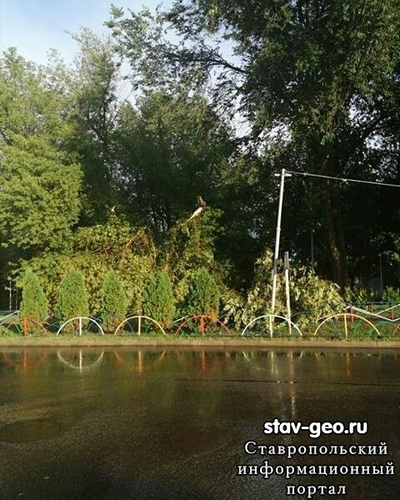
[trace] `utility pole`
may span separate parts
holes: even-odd
[[[286,301],[287,317],[289,328],[289,334],[293,333],[292,332],[291,327],[291,314],[290,291],[290,265],[289,252],[285,252],[284,257],[284,267],[285,281]]]
[[[291,177],[291,174],[286,173],[285,169],[282,169],[280,175],[281,179],[280,184],[280,191],[278,209],[277,221],[276,234],[275,249],[273,266],[272,287],[271,314],[269,323],[270,329],[270,337],[273,338],[273,329],[276,299],[277,278],[280,240],[281,229],[282,211],[283,206],[284,186],[285,177]],[[279,176],[279,174],[275,174],[275,176]]]
[[[272,316],[275,312],[276,298],[277,274],[278,262],[279,257],[280,239],[281,229],[282,211],[283,205],[284,187],[285,177],[291,177],[291,174],[287,174],[283,168],[280,175],[281,179],[280,184],[280,190],[277,221],[276,234],[275,248],[273,268],[272,294],[271,307],[271,312]],[[277,176],[280,174],[274,174]]]

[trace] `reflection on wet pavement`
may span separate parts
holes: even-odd
[[[61,427],[59,423],[49,420],[34,419],[32,420],[23,420],[0,427],[0,441],[14,443],[25,443],[31,441],[41,440],[50,438],[59,434]]]
[[[348,484],[347,499],[398,499],[398,478],[393,476],[299,477],[288,480],[281,476],[274,476],[267,480],[257,476],[236,476],[238,464],[258,465],[267,459],[273,464],[288,465],[283,457],[247,455],[242,447],[248,439],[270,445],[339,445],[387,443],[390,456],[356,457],[360,464],[395,462],[400,467],[400,351],[331,350],[267,349],[251,350],[229,349],[151,349],[126,347],[120,348],[4,349],[0,351],[0,482],[2,499],[164,499],[285,499],[286,484]],[[274,418],[284,421],[368,421],[368,435],[335,436],[330,434],[314,441],[307,434],[267,436],[263,434],[263,423]],[[346,464],[346,457],[303,456],[292,459],[290,464]]]

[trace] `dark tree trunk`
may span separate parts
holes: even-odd
[[[334,187],[328,181],[323,183],[322,190],[322,206],[324,219],[325,233],[332,275],[333,280],[343,289],[348,283],[347,263],[344,238],[343,223],[341,219],[341,213],[340,198]]]

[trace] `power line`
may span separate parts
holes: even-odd
[[[356,179],[343,178],[317,174],[308,173],[304,172],[288,171],[286,172],[293,175],[299,175],[309,177],[323,178],[346,183],[357,183],[362,184],[377,185],[387,187],[391,187],[400,188],[400,184],[394,184],[375,181],[371,181]]]

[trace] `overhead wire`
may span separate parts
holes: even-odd
[[[385,187],[391,187],[400,188],[400,184],[387,183],[383,182],[375,181],[370,181],[366,180],[356,179],[337,177],[319,174],[314,174],[306,172],[291,171],[287,171],[287,173],[293,175],[297,175],[309,177],[322,178],[330,180],[339,181],[346,183],[353,183],[373,185],[377,185]]]

